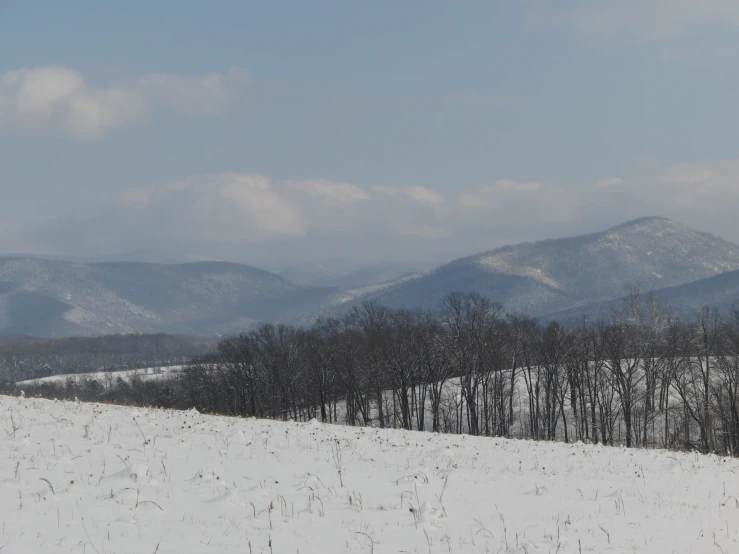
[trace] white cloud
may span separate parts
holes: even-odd
[[[120,200],[122,205],[127,206],[134,206],[143,207],[147,205],[151,202],[153,195],[153,190],[149,189],[132,189],[123,193]]]
[[[55,127],[81,138],[94,138],[113,128],[126,123],[138,117],[144,106],[142,98],[132,90],[90,87],[79,73],[62,66],[12,71],[0,76],[0,126],[5,129],[16,127],[32,129]]]
[[[229,243],[241,242],[246,243],[270,239],[301,236],[306,232],[299,211],[276,189],[272,180],[265,176],[257,174],[227,173],[206,178],[189,180],[147,189],[134,189],[122,195],[115,211],[109,218],[110,225],[124,234],[128,232],[148,234],[172,239],[178,236],[183,240],[205,240]]]
[[[575,193],[553,184],[528,181],[517,181],[509,179],[504,179],[491,184],[479,186],[476,191],[461,193],[457,199],[457,209],[466,215],[465,219],[475,216],[482,219],[489,219],[491,224],[497,227],[509,228],[523,224],[520,222],[535,220],[538,224],[543,222],[560,223],[573,220],[582,201]],[[474,219],[472,224],[479,224]]]
[[[739,240],[735,212],[739,202],[739,160],[719,162],[688,163],[662,167],[640,176],[606,178],[590,186],[570,187],[545,182],[504,179],[447,195],[425,187],[368,186],[328,180],[280,181],[258,174],[226,173],[177,181],[160,186],[129,190],[105,216],[87,220],[78,217],[63,224],[54,221],[35,233],[16,229],[12,241],[27,250],[69,252],[71,245],[88,255],[142,249],[170,250],[239,260],[329,257],[362,258],[404,258],[410,256],[449,257],[488,249],[507,243],[595,231],[644,215],[662,215],[732,240]]]
[[[521,182],[510,179],[503,179],[498,181],[493,185],[487,185],[483,188],[488,192],[502,192],[506,191],[523,192],[533,192],[541,190],[545,187],[541,183],[529,181],[525,181]]]
[[[102,217],[88,220],[77,218],[60,225],[57,221],[36,234],[39,243],[35,250],[68,252],[70,243],[85,251],[109,252],[156,248],[194,252],[209,256],[225,247],[236,249],[239,259],[248,259],[249,253],[260,252],[262,256],[291,255],[307,258],[316,255],[355,257],[368,256],[385,257],[415,255],[439,255],[443,251],[458,251],[463,242],[464,250],[493,247],[528,220],[526,238],[534,237],[543,224],[567,220],[572,214],[571,197],[554,185],[509,180],[448,196],[424,186],[366,186],[328,180],[278,181],[259,174],[224,173],[217,175],[182,180],[155,187],[132,189],[121,196],[115,206]]]
[[[358,203],[366,201],[370,199],[370,194],[359,187],[350,183],[335,182],[327,180],[308,180],[306,181],[293,181],[287,183],[288,187],[317,199],[328,206],[339,206]]]
[[[645,180],[645,190],[658,199],[677,210],[705,210],[715,213],[728,210],[733,213],[739,203],[739,160],[707,163],[684,163],[665,168],[663,172]]]
[[[622,178],[614,177],[612,178],[602,179],[595,184],[595,187],[600,189],[612,187],[621,185],[624,182]]]
[[[180,113],[188,115],[218,115],[223,113],[231,107],[243,97],[249,83],[249,79],[246,71],[236,68],[232,68],[223,73],[214,73],[198,78],[191,78],[173,74],[148,74],[137,80],[135,87],[140,95],[156,105],[166,106]]]
[[[228,230],[232,229],[238,233],[251,231],[251,238],[294,236],[301,236],[305,232],[298,210],[289,203],[274,187],[269,178],[259,175],[226,174],[213,179],[204,187],[197,187],[193,189],[200,195],[199,202],[194,211],[199,215],[203,205],[207,205],[209,209],[205,212],[204,224],[211,225],[215,219],[223,227]],[[240,234],[232,238],[239,240],[244,236]],[[224,204],[229,206],[230,210],[224,210]]]
[[[64,66],[50,66],[12,71],[0,75],[0,128],[5,131],[28,131],[51,130],[62,131],[80,139],[97,139],[113,129],[140,121],[148,112],[163,108],[182,114],[211,116],[225,112],[244,95],[249,80],[243,70],[233,69],[199,78],[162,74],[148,74],[131,81],[104,86],[93,85],[79,72]]]
[[[412,186],[400,188],[383,185],[376,185],[371,188],[374,192],[384,196],[393,197],[403,196],[412,199],[416,202],[439,206],[446,203],[446,197],[442,194],[438,192],[422,186]]]
[[[421,186],[412,186],[404,189],[404,194],[418,202],[433,205],[440,205],[445,203],[446,199],[444,195],[437,192]]]
[[[591,212],[596,216],[616,214],[625,219],[642,215],[662,215],[692,226],[718,234],[730,240],[739,241],[739,233],[736,228],[736,208],[739,204],[739,160],[720,161],[677,164],[660,168],[649,174],[636,176],[620,180],[618,186],[595,187],[589,202]]]
[[[371,188],[375,192],[385,196],[394,197],[398,196],[402,194],[402,189],[385,185],[376,185]]]

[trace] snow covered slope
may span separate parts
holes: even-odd
[[[628,222],[600,233],[583,236],[514,245],[454,261],[421,278],[398,285],[376,295],[376,299],[393,307],[435,307],[441,297],[451,291],[478,292],[504,304],[507,309],[540,316],[576,307],[605,301],[622,296],[627,286],[635,285],[644,291],[680,285],[739,269],[739,246],[705,233],[701,233],[664,218],[651,217]]]
[[[72,374],[62,374],[20,381],[16,381],[16,386],[21,387],[32,385],[41,385],[48,384],[63,385],[70,381],[78,383],[90,380],[94,380],[105,386],[106,389],[114,387],[119,377],[124,381],[130,382],[134,379],[139,378],[143,381],[155,381],[173,379],[183,370],[181,365],[170,366],[153,367],[115,371],[108,371]]]
[[[3,554],[76,552],[102,554],[303,553],[517,553],[699,553],[739,551],[739,460],[700,455],[441,435],[397,431],[211,417],[200,414],[0,397],[4,434],[0,447],[0,515],[3,521],[0,550]]]
[[[247,265],[213,262],[173,265],[134,263],[83,264],[31,258],[0,258],[0,331],[40,336],[61,336],[135,332],[161,332],[212,335],[219,333],[238,333],[261,321],[290,321],[318,310],[336,294],[335,290],[296,285],[274,274]]]

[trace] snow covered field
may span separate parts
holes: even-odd
[[[323,425],[318,423],[285,423],[206,416],[195,413],[58,402],[39,399],[0,397],[2,436],[0,444],[0,553],[150,554],[227,552],[250,553],[570,553],[589,552],[706,553],[739,553],[739,460],[691,454],[544,443]]]
[[[63,385],[70,379],[79,382],[87,380],[95,380],[109,388],[114,386],[118,377],[130,382],[133,378],[138,377],[144,380],[162,380],[175,377],[182,369],[182,365],[176,365],[116,371],[109,371],[74,374],[63,374],[15,382],[17,386],[52,384]]]

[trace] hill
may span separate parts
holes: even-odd
[[[614,299],[624,294],[627,287],[634,285],[645,291],[682,285],[739,269],[739,246],[709,234],[699,232],[665,218],[651,217],[628,222],[602,232],[582,236],[513,245],[453,261],[424,276],[386,289],[374,295],[374,299],[393,307],[435,307],[440,299],[450,291],[477,292],[503,304],[507,310],[541,316]]]
[[[393,308],[434,308],[448,292],[477,292],[503,304],[507,310],[543,317],[579,309],[589,313],[624,294],[628,286],[636,286],[644,292],[681,287],[661,294],[678,309],[689,310],[702,303],[729,303],[738,297],[737,277],[730,274],[739,270],[739,246],[663,218],[651,217],[628,222],[600,233],[507,246],[454,261],[426,274],[397,275],[397,268],[374,268],[366,272],[323,279],[337,286],[299,285],[281,276],[248,265],[220,262],[161,264],[129,262],[85,263],[25,257],[0,258],[0,334],[51,337],[120,333],[237,334],[263,322],[307,323],[320,314],[341,312],[363,300],[373,299]],[[390,275],[394,278],[377,284],[376,279]]]
[[[2,551],[47,554],[68,551],[118,553],[200,554],[204,552],[368,554],[372,552],[465,553],[588,553],[736,552],[736,459],[687,453],[451,435],[324,425],[316,422],[296,423],[199,415],[196,411],[175,411],[9,397],[0,397],[0,410],[8,415],[7,434],[0,443],[0,469],[6,502],[0,503],[0,513],[7,524],[0,541]]]
[[[648,295],[669,306],[676,315],[689,318],[704,306],[715,307],[723,312],[727,312],[735,306],[739,307],[739,271],[732,271],[678,286],[649,291]],[[603,319],[612,314],[614,309],[623,304],[623,297],[605,302],[598,303],[551,314],[549,318],[563,321],[579,319],[585,317],[592,319]]]
[[[337,291],[331,289],[296,285],[274,274],[246,265],[216,262],[204,262],[172,265],[122,262],[116,263],[85,264],[34,258],[0,258],[0,332],[8,334],[26,334],[44,337],[138,332],[192,333],[210,335],[221,333],[238,333],[261,321],[295,321],[321,309]]]

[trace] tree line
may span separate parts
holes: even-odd
[[[12,382],[55,375],[87,373],[181,364],[212,351],[218,341],[201,337],[160,334],[119,334],[94,337],[74,337],[58,339],[49,339],[30,337],[6,337],[0,344],[0,381]]]
[[[528,316],[504,313],[503,307],[478,294],[449,294],[435,310],[396,310],[368,301],[342,317],[321,319],[309,328],[267,324],[239,336],[222,339],[213,353],[191,360],[176,379],[166,382],[121,381],[105,390],[85,382],[33,388],[26,393],[177,408],[196,407],[203,412],[306,421],[313,418],[330,423],[543,440],[579,441],[612,445],[676,448],[739,455],[739,309],[727,314],[705,307],[689,319],[675,317],[667,306],[634,291],[610,317],[598,321],[542,322]]]

